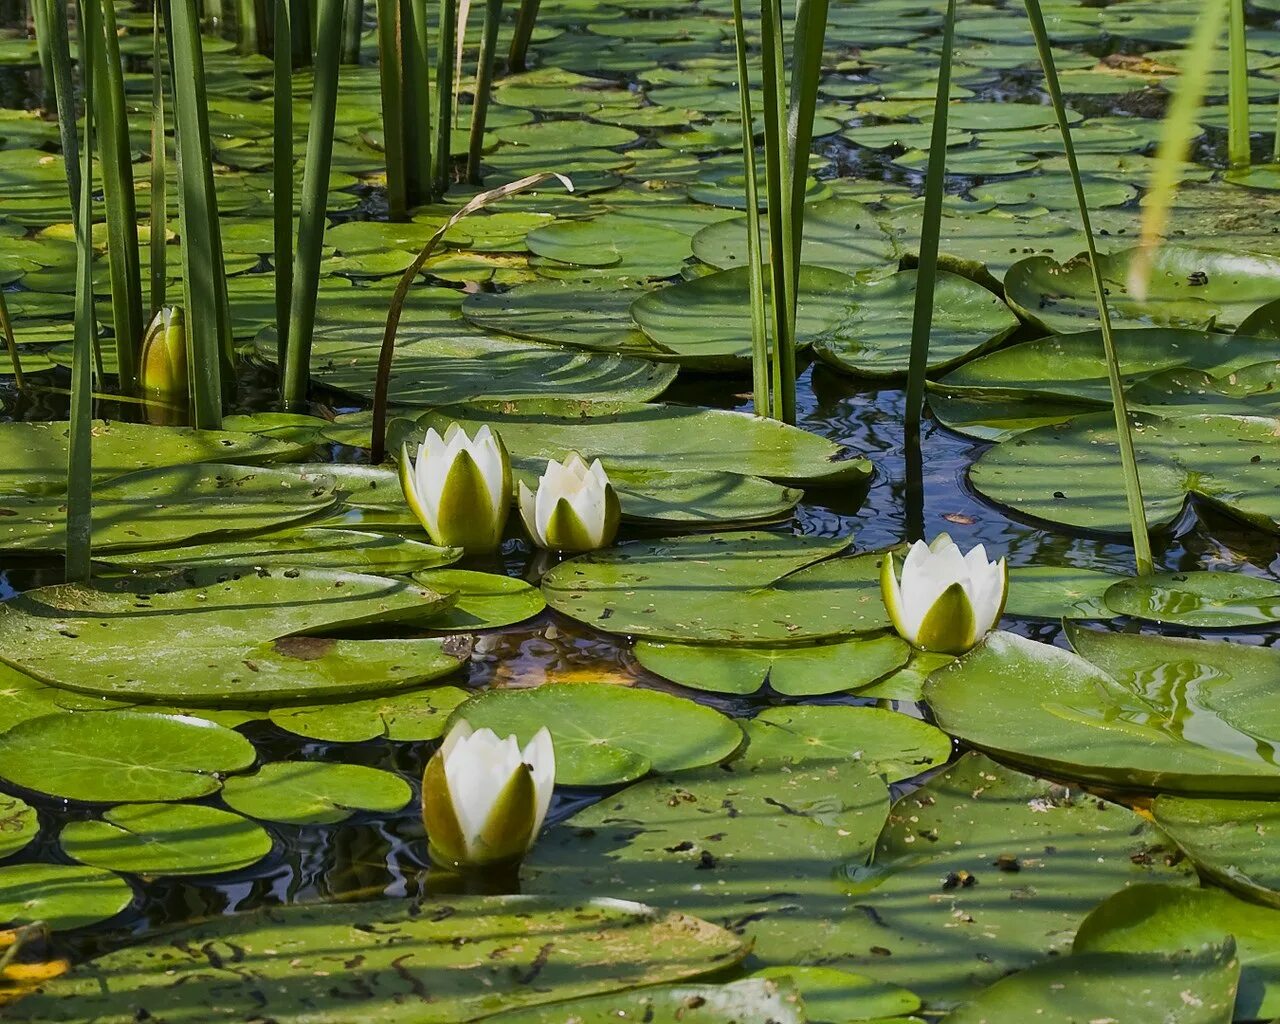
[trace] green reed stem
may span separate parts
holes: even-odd
[[[496,47],[504,0],[486,0],[485,13],[477,62],[476,82],[473,94],[467,165],[467,181],[478,186],[481,182],[481,161],[489,102],[496,61]]]
[[[80,182],[81,174],[73,76],[73,62],[71,58],[66,0],[36,0],[45,4],[45,22],[48,32],[50,53],[53,64],[53,87],[58,119],[61,146],[67,178],[70,206],[74,217],[79,208]]]
[[[150,311],[152,315],[165,305],[167,281],[167,143],[165,122],[164,83],[164,40],[160,0],[153,2],[152,103],[150,143],[150,214],[149,219],[150,239],[149,243]]]
[[[16,387],[21,391],[26,390],[26,384],[21,364],[21,358],[17,345],[3,289],[0,289],[0,329],[3,333],[5,346],[12,364]]]
[[[313,8],[309,0],[286,0],[291,5],[290,18],[293,67],[309,67],[312,63],[313,41]]]
[[[1277,111],[1276,126],[1273,143],[1273,161],[1280,162],[1280,99],[1278,99],[1277,106]]]
[[[754,127],[742,0],[733,0],[733,7],[745,183],[748,274],[752,339],[753,407],[758,416],[768,416],[771,410],[770,391],[771,369],[761,253],[759,203],[755,156]]]
[[[364,9],[363,0],[345,0],[342,49],[341,54],[341,61],[345,64],[358,64],[360,57],[361,41],[363,29]]]
[[[451,175],[451,140],[454,92],[453,83],[457,27],[457,0],[440,0],[438,29],[435,89],[436,113],[432,176],[434,192],[442,196],[448,189]]]
[[[107,229],[107,251],[110,276],[112,318],[120,388],[125,395],[138,393],[138,363],[143,330],[140,255],[131,144],[113,0],[87,0],[78,8],[86,23],[87,57],[94,79],[95,125],[101,161]]]
[[[286,410],[305,407],[310,383],[309,368],[325,228],[338,89],[338,56],[341,39],[343,0],[321,0],[310,119],[302,188],[297,247],[293,267],[293,287],[289,317],[282,399]]]
[[[96,74],[83,75],[84,113],[84,138],[80,153],[83,162],[75,218],[75,239],[77,252],[71,395],[68,430],[67,493],[65,575],[68,582],[88,581],[91,576],[92,540],[92,413],[91,363],[94,337],[96,333],[93,284],[92,201],[93,166],[92,162]],[[81,55],[91,54],[89,39],[99,27],[93,15],[86,17],[82,8],[78,29]]]
[[[390,219],[403,221],[407,216],[407,170],[405,164],[404,88],[402,74],[401,41],[403,37],[401,15],[401,0],[377,0],[377,27],[379,50],[379,72],[387,182],[386,192]]]
[[[294,242],[294,145],[291,12],[289,0],[274,0],[273,25],[273,239],[274,291],[278,365],[284,367],[291,306]]]
[[[243,54],[251,54],[258,51],[258,37],[257,14],[254,0],[237,0],[236,8],[237,20],[237,38],[239,52]]]
[[[1024,0],[1050,97],[1058,123],[1074,189],[1090,266],[1109,380],[1137,569],[1139,576],[1155,571],[1135,451],[1104,282],[1092,231],[1087,201],[1070,132],[1065,104],[1058,79],[1050,41],[1038,0]]]
[[[792,257],[795,247],[790,188],[792,170],[785,134],[788,98],[780,0],[762,0],[761,9],[765,178],[769,239],[770,298],[772,310],[773,360],[772,414],[787,424],[795,421],[795,382],[796,372],[794,339],[796,275],[792,268]]]
[[[948,0],[944,22],[928,164],[926,174],[922,228],[916,276],[910,353],[905,400],[905,424],[908,434],[918,436],[922,420],[935,295],[945,182],[945,172],[952,64],[954,52],[955,0]]]
[[[54,88],[54,78],[55,72],[52,45],[48,20],[48,9],[44,0],[30,0],[31,14],[35,31],[38,55],[41,71],[41,105],[46,109],[54,107],[56,103]]]
[[[203,56],[195,0],[171,0],[166,9],[174,114],[184,298],[194,426],[211,430],[222,426],[223,380],[231,380],[232,364],[231,335],[216,195],[213,179]]]
[[[1251,160],[1251,150],[1249,110],[1248,57],[1246,39],[1245,7],[1244,0],[1230,0],[1228,31],[1228,162],[1231,167],[1247,167]]]
[[[429,202],[432,197],[431,79],[427,0],[401,0],[402,46],[405,59],[403,86],[406,110],[413,112],[405,118],[405,142],[406,182],[408,202],[411,207]]]
[[[798,294],[798,276],[800,267],[807,179],[812,145],[813,124],[821,75],[829,0],[797,0],[793,38],[791,82],[787,127],[788,146],[792,164],[792,177],[790,206],[793,225],[793,246],[792,250],[793,286]]]
[[[521,0],[508,55],[508,68],[510,72],[516,73],[525,71],[527,67],[527,57],[533,31],[535,27],[540,4],[540,0]]]

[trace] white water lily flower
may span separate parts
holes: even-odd
[[[428,764],[423,778],[422,807],[432,860],[448,868],[491,867],[513,864],[523,857],[537,837],[550,805],[555,779],[555,756],[551,736],[544,726],[521,751],[514,734],[501,739],[489,728],[474,730],[464,719],[455,725]]]
[[[413,463],[406,447],[402,448],[400,464],[401,483],[409,505],[436,545],[460,547],[471,553],[493,551],[500,545],[511,502],[512,490],[509,457],[500,439],[487,425],[480,427],[473,440],[458,424],[452,423],[442,437],[433,429],[429,429]]]
[[[539,546],[551,550],[574,552],[593,550],[611,544],[616,535],[620,517],[620,507],[616,493],[598,458],[589,467],[577,452],[571,452],[562,464],[551,459],[534,492],[521,482],[519,486],[519,505],[521,514],[530,535]]]
[[[896,631],[918,649],[958,655],[969,650],[996,625],[1002,614],[1007,593],[1007,570],[1004,557],[995,563],[988,561],[984,546],[980,544],[964,555],[945,532],[928,545],[919,540],[911,546],[903,563],[900,584],[895,572],[893,554],[887,554],[882,565],[881,584],[883,599]]]

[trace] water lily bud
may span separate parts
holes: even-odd
[[[551,550],[577,552],[592,550],[611,544],[617,533],[620,517],[620,507],[616,493],[598,458],[589,467],[577,452],[571,452],[562,464],[551,459],[534,492],[521,482],[519,488],[520,512],[530,535],[539,546]]]
[[[143,339],[140,357],[139,378],[147,421],[157,425],[181,425],[187,423],[190,397],[185,324],[182,307],[162,307],[154,317]]]
[[[517,863],[534,843],[548,810],[554,786],[555,760],[552,740],[546,728],[542,728],[521,751],[514,734],[501,739],[490,729],[473,730],[465,720],[454,726],[428,764],[423,778],[422,807],[431,857],[436,863],[449,868],[492,868]]]
[[[882,565],[881,584],[883,599],[895,629],[905,639],[920,650],[959,655],[969,650],[995,626],[1003,612],[1007,591],[1007,570],[1004,557],[996,563],[988,562],[984,547],[980,544],[964,555],[945,532],[928,545],[919,540],[912,545],[903,563],[900,583],[895,574],[893,554],[887,554]]]
[[[500,439],[486,424],[478,430],[473,441],[457,423],[450,425],[442,438],[433,428],[429,430],[418,451],[416,461],[411,463],[407,447],[401,449],[400,478],[407,502],[437,546],[464,548],[469,553],[489,552],[498,548],[510,510],[512,491],[509,457]]]

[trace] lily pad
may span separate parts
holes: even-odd
[[[444,569],[414,574],[414,579],[424,586],[441,593],[455,594],[454,604],[430,622],[430,629],[438,631],[468,631],[495,628],[523,621],[540,613],[546,604],[539,590],[523,580],[498,574],[456,569]]]
[[[779,966],[760,969],[752,976],[790,980],[799,989],[804,1000],[805,1013],[812,1024],[846,1024],[865,1021],[871,1024],[912,1024],[900,1016],[918,1010],[921,1004],[919,998],[911,991],[844,970],[815,966]]]
[[[253,746],[238,733],[204,720],[189,717],[116,710],[108,713],[53,714],[23,721],[0,736],[0,777],[15,785],[65,799],[94,802],[141,803],[198,798],[220,789],[220,774],[251,766],[256,756]]]
[[[963,741],[1045,774],[1115,787],[1208,795],[1280,794],[1280,769],[1273,754],[1280,729],[1280,709],[1273,692],[1280,652],[1242,646],[1107,633],[1067,627],[1078,655],[1006,633],[993,633],[968,655],[933,674],[924,694],[941,727]]]
[[[1009,583],[1005,614],[1017,618],[1048,619],[1076,618],[1094,620],[1110,619],[1116,614],[1103,599],[1107,591],[1122,579],[1115,574],[1101,571],[1063,566],[1036,565],[1011,568],[1008,573]]]
[[[431,426],[442,432],[453,421],[472,432],[484,423],[499,433],[514,458],[533,460],[561,459],[566,451],[576,450],[586,459],[600,458],[606,469],[710,470],[748,475],[804,486],[860,481],[870,475],[870,464],[844,447],[810,433],[774,421],[731,411],[678,405],[549,400],[497,404],[481,403],[443,407],[418,417],[408,432],[393,433],[394,442],[419,440]]]
[[[652,771],[671,772],[712,764],[732,754],[742,742],[742,732],[733,721],[708,707],[661,692],[602,683],[561,683],[520,690],[492,690],[479,694],[453,712],[449,725],[463,718],[476,728],[489,727],[501,737],[515,732],[523,746],[543,725],[550,730],[556,751],[556,782],[562,785],[609,785],[638,779]]]
[[[222,795],[228,806],[250,817],[268,821],[302,825],[322,825],[340,822],[359,812],[393,813],[402,809],[412,799],[412,791],[405,781],[393,773],[359,765],[303,761],[276,761],[264,765],[253,775],[233,777],[224,784]]]
[[[105,812],[100,820],[71,821],[64,827],[59,840],[66,855],[84,864],[147,876],[200,875],[234,871],[258,862],[272,850],[272,840],[265,830],[235,813],[200,805],[157,803],[125,804]]]
[[[911,778],[947,762],[952,753],[951,739],[937,728],[910,716],[881,708],[821,705],[769,707],[743,725],[749,744],[744,756],[747,761],[778,761],[798,764],[825,761],[859,760],[892,783]]]
[[[1158,825],[1179,845],[1206,876],[1249,899],[1280,909],[1280,856],[1275,839],[1280,833],[1280,803],[1254,800],[1200,799],[1162,795],[1152,803],[1152,813]]]
[[[467,296],[462,303],[463,316],[472,324],[482,329],[569,346],[608,351],[648,347],[649,343],[640,333],[631,316],[631,305],[642,292],[609,283],[575,283],[547,280],[520,284],[504,292],[477,291]]]
[[[678,356],[682,364],[701,368],[740,369],[749,365],[751,350],[749,267],[740,267],[699,277],[640,295],[631,306],[631,314],[645,334],[663,349]],[[847,274],[819,266],[802,266],[800,272],[795,331],[797,348],[804,348],[843,317],[854,299],[854,280]]]
[[[451,685],[389,694],[364,700],[323,704],[273,707],[268,716],[274,724],[289,732],[312,739],[330,742],[358,742],[382,738],[398,741],[423,741],[436,739],[443,735],[448,718],[455,709],[472,695],[469,691]]]
[[[109,871],[76,865],[27,863],[0,867],[0,921],[12,927],[42,922],[54,931],[85,927],[114,917],[132,903],[134,893],[128,882]],[[5,1013],[7,1018],[12,1007],[6,1007]]]
[[[470,654],[465,642],[449,640],[332,638],[331,633],[387,624],[421,624],[449,607],[452,597],[395,579],[322,569],[256,569],[200,568],[39,588],[0,605],[0,658],[42,681],[84,693],[146,701],[191,704],[278,703],[283,700],[363,695],[416,685],[454,671]]]
[[[684,979],[733,965],[748,949],[739,937],[698,919],[620,900],[562,901],[504,895],[433,900],[425,914],[419,904],[401,900],[266,908],[246,914],[224,916],[170,933],[159,940],[115,951],[88,963],[6,1010],[6,1020],[82,1022],[90,1017],[100,1024],[132,1024],[140,1013],[175,1024],[241,1021],[247,1013],[265,1010],[281,1024],[348,1024],[356,997],[365,1020],[395,1020],[410,1024],[448,1024],[490,1015],[496,1007],[513,1009]],[[211,961],[205,950],[232,949],[238,953]],[[536,960],[538,985],[526,980]]]
[[[1135,886],[1104,901],[1082,924],[1073,943],[1073,953],[1133,953],[1196,954],[1222,946],[1229,936],[1234,939],[1241,969],[1233,1019],[1242,1021],[1271,1019],[1280,1008],[1280,911],[1244,902],[1221,890],[1166,886]]]
[[[1039,964],[999,981],[948,1017],[955,1024],[1017,1024],[1032,1019],[1050,1024],[1073,1024],[1080,1021],[1159,1021],[1163,1024],[1229,1024],[1241,967],[1232,947],[1196,956],[1178,957],[1106,953],[1074,955]]]
[[[716,643],[756,647],[799,644],[881,630],[889,626],[879,590],[880,553],[871,553],[835,559],[847,546],[843,538],[795,537],[756,530],[653,541],[639,539],[562,562],[543,577],[543,593],[552,608],[604,631],[679,642]]]
[[[1194,571],[1181,573],[1159,573],[1118,582],[1106,591],[1106,603],[1114,612],[1157,622],[1204,628],[1230,628],[1264,624],[1280,620],[1280,581],[1250,576],[1237,572]]]
[[[0,794],[0,858],[6,857],[21,850],[38,834],[40,826],[38,814],[35,809],[16,796]]]
[[[814,339],[814,351],[825,363],[861,376],[879,377],[904,375],[908,368],[916,286],[916,270],[902,271],[857,289],[845,315]],[[1020,322],[997,295],[971,280],[945,271],[938,274],[935,285],[935,313],[930,337],[928,369],[943,370],[1001,341],[1016,329]]]
[[[692,689],[739,695],[754,694],[767,683],[774,692],[789,696],[807,696],[859,690],[906,665],[911,648],[897,636],[889,635],[858,637],[826,645],[765,648],[728,648],[723,646],[639,641],[633,650],[640,666]]]

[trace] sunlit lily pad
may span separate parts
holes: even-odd
[[[641,292],[611,283],[573,283],[557,281],[534,281],[503,291],[477,291],[467,296],[462,303],[462,313],[469,322],[481,328],[512,335],[576,347],[613,351],[623,348],[638,348],[648,344],[631,318],[630,308]]]
[[[294,699],[365,695],[415,685],[454,671],[469,653],[466,643],[425,639],[336,639],[324,636],[364,627],[424,623],[449,606],[453,598],[404,581],[332,570],[221,568],[211,567],[39,588],[0,605],[0,658],[41,680],[79,692],[147,701],[191,704],[274,703]]]
[[[232,1022],[265,1008],[279,1024],[347,1024],[355,996],[365,1019],[413,1020],[417,1024],[451,1024],[488,1015],[497,1006],[512,1009],[689,978],[732,965],[746,954],[748,946],[734,934],[696,919],[620,900],[594,902],[505,896],[433,899],[429,914],[407,899],[265,908],[251,913],[219,917],[95,959],[5,1011],[8,1020],[83,1022],[88,1016],[102,1024],[132,1024],[140,1013],[175,1024]],[[538,957],[538,985],[523,981],[531,967],[530,943]],[[206,950],[232,949],[238,954],[211,961]],[[361,963],[358,978],[351,975],[353,959]],[[511,936],[518,933],[525,941],[512,945]],[[358,982],[359,996],[345,985]]]
[[[6,857],[24,848],[39,833],[40,825],[38,815],[35,809],[16,796],[0,794],[0,858]]]
[[[835,968],[796,965],[764,968],[754,973],[752,977],[765,977],[790,980],[801,991],[808,1020],[814,1024],[837,1024],[866,1021],[872,1024],[919,1024],[919,1018],[906,1018],[900,1015],[912,1013],[920,1008],[920,999],[910,990],[877,981],[867,976]]]
[[[440,593],[453,593],[455,597],[452,605],[429,623],[432,630],[466,631],[495,628],[519,622],[537,615],[546,605],[539,590],[523,580],[498,574],[456,569],[441,569],[436,571],[414,573],[414,580]]]
[[[1062,566],[1033,565],[1011,568],[1008,573],[1009,585],[1005,614],[1013,617],[1039,619],[1079,618],[1096,620],[1112,618],[1116,614],[1104,600],[1104,594],[1121,579],[1115,574],[1095,570]]]
[[[112,872],[78,865],[26,863],[0,867],[0,922],[16,926],[42,922],[54,931],[85,927],[113,917],[132,903],[134,892],[127,882]],[[7,1006],[5,1014],[8,1018],[12,1008]]]
[[[879,553],[836,558],[847,546],[843,538],[793,537],[755,530],[652,541],[633,541],[564,561],[543,577],[543,593],[552,608],[604,631],[682,642],[713,643],[760,647],[802,643],[881,630],[889,625],[879,590]]]
[[[556,782],[565,785],[608,785],[637,779],[652,771],[677,771],[711,764],[732,754],[742,742],[742,732],[734,722],[711,708],[666,693],[603,683],[563,683],[516,690],[492,690],[479,694],[453,712],[451,723],[464,718],[475,728],[488,727],[501,736],[515,732],[523,745],[544,725],[551,731],[556,753]]]
[[[940,726],[957,738],[1012,761],[1055,776],[1126,788],[1210,795],[1280,794],[1280,769],[1273,755],[1280,732],[1280,709],[1273,687],[1280,656],[1275,650],[1197,641],[1108,633],[1072,628],[1068,632],[1079,655],[1006,633],[993,633],[971,653],[932,675],[924,692]]]
[[[635,645],[636,660],[646,669],[690,688],[720,693],[752,695],[767,683],[774,692],[789,696],[805,696],[859,690],[907,664],[910,647],[896,636],[887,635],[859,637],[824,645],[759,648],[640,641]]]
[[[736,1024],[743,1021],[766,1021],[770,1024],[809,1024],[808,1005],[790,979],[754,977],[718,985],[686,985],[657,987],[583,998],[553,1005],[502,1013],[493,1019],[496,1024],[562,1024],[565,1020],[577,1024],[613,1024],[620,1021],[643,1021],[647,1024]]]
[[[122,805],[104,812],[102,818],[67,823],[58,839],[65,853],[73,859],[88,865],[149,876],[212,874],[244,868],[264,858],[272,850],[272,840],[265,830],[237,814],[213,807],[185,804],[143,803]]]
[[[1261,907],[1236,898],[1221,890],[1143,885],[1118,893],[1103,902],[1082,924],[1073,944],[1073,953],[1156,953],[1173,954],[1202,951],[1223,945],[1229,935],[1234,938],[1241,969],[1234,1016],[1237,1021],[1268,1019],[1280,1010],[1280,910]]]
[[[1152,813],[1158,825],[1179,845],[1206,876],[1251,900],[1280,909],[1280,850],[1276,841],[1280,834],[1280,802],[1252,800],[1202,799],[1162,795],[1152,803]]]
[[[1265,624],[1280,620],[1280,581],[1231,572],[1194,571],[1182,573],[1159,573],[1118,582],[1106,592],[1106,603],[1114,612],[1158,622],[1205,628],[1229,628]]]
[[[105,713],[54,714],[23,721],[0,736],[0,776],[12,784],[65,799],[98,802],[141,802],[180,800],[205,796],[220,789],[220,774],[245,768],[257,757],[249,741],[234,731],[197,718],[124,711]]]
[[[255,774],[232,777],[223,785],[222,796],[228,806],[250,817],[275,822],[304,825],[335,824],[359,812],[393,813],[404,807],[413,795],[406,781],[393,773],[360,765],[305,761],[274,761],[264,765]]]

